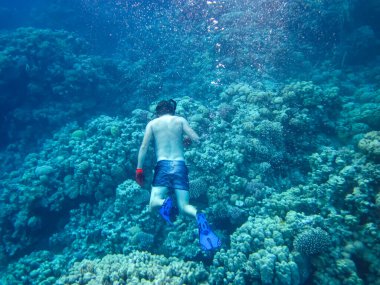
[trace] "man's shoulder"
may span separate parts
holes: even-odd
[[[148,122],[148,124],[152,124],[156,122],[156,121],[160,119],[158,118],[154,118],[156,119],[152,119],[152,120]]]
[[[155,127],[155,126],[159,124],[160,120],[160,118],[156,118],[152,120],[147,123],[146,127],[147,129],[151,129]]]

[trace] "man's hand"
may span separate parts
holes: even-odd
[[[187,147],[191,146],[192,142],[191,138],[187,136],[185,136],[183,140],[183,144],[186,148]]]
[[[142,187],[143,187],[144,183],[144,178],[143,169],[141,168],[137,168],[136,171],[135,179],[138,184]]]

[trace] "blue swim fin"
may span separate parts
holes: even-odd
[[[215,234],[211,229],[208,223],[204,214],[200,213],[196,215],[199,232],[199,240],[201,248],[206,251],[215,250],[220,248],[221,246],[221,241]]]
[[[159,211],[160,214],[163,218],[168,224],[173,225],[173,223],[170,218],[174,218],[178,211],[174,206],[173,203],[173,199],[170,197],[169,197],[165,199],[165,200]]]

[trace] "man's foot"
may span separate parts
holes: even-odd
[[[200,213],[196,215],[199,232],[199,240],[201,248],[206,251],[215,250],[221,247],[221,242],[220,240],[214,233],[211,229],[208,223],[204,214]]]
[[[168,224],[173,225],[173,222],[171,221],[171,217],[174,220],[176,213],[177,215],[178,210],[174,207],[172,198],[170,197],[169,197],[165,199],[165,200],[159,211],[160,214],[163,218]]]

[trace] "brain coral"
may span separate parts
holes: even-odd
[[[330,238],[327,232],[319,228],[314,229],[309,229],[299,234],[295,239],[293,244],[295,249],[301,253],[308,256],[315,255],[321,253],[326,250],[330,243]]]

